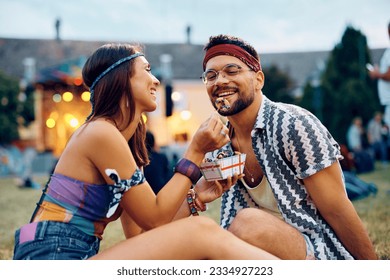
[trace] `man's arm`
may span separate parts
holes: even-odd
[[[382,73],[380,72],[378,67],[375,67],[374,70],[370,71],[369,72],[369,76],[373,79],[381,79],[385,81],[390,81],[390,67],[388,68],[386,72]]]
[[[320,213],[332,228],[342,243],[351,254],[357,259],[377,259],[373,246],[369,238],[368,234],[353,205],[348,198],[345,190],[340,167],[338,161],[329,167],[305,179],[304,184],[310,196]]]

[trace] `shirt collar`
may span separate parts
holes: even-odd
[[[266,117],[265,108],[270,101],[264,94],[263,96],[258,113],[256,119],[254,126],[251,132],[251,136],[254,137],[257,129],[265,129]],[[232,128],[230,128],[230,124],[231,123],[227,122],[227,127],[232,130]],[[229,136],[232,136],[230,133]],[[228,132],[231,133],[233,132]]]
[[[264,95],[263,94],[262,99],[256,120],[252,134],[256,129],[265,129],[266,119],[265,108],[269,102],[269,99]]]

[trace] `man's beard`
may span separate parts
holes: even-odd
[[[225,117],[234,115],[241,112],[241,111],[245,110],[248,106],[252,104],[254,100],[254,94],[252,90],[252,94],[245,98],[240,98],[237,100],[232,104],[231,105],[229,109],[222,107],[218,110],[218,107],[213,102],[213,106],[217,111],[220,115],[225,116]]]

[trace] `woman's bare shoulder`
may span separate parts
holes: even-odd
[[[110,162],[112,157],[119,155],[123,155],[128,158],[131,157],[127,142],[116,127],[110,123],[105,121],[94,121],[83,125],[75,131],[68,143],[61,157],[58,168],[58,172],[66,175],[69,174],[78,179],[88,182],[101,182],[99,175],[103,167],[107,164],[112,165]]]
[[[121,134],[117,128],[111,123],[107,121],[102,120],[98,120],[88,123],[84,124],[77,132],[74,136],[76,138],[93,141],[109,141],[110,138],[114,138],[121,137]]]
[[[115,144],[122,143],[121,146],[126,146],[127,142],[116,127],[110,123],[106,121],[94,121],[89,123],[84,124],[76,130],[72,136],[69,140],[65,148],[64,152],[77,153],[81,155],[91,156],[95,153],[101,152],[106,149]]]

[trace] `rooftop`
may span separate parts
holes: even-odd
[[[35,62],[35,69],[36,73],[46,70],[51,67],[55,67],[69,61],[83,61],[97,48],[104,44],[110,42],[104,41],[84,41],[62,40],[24,39],[0,38],[0,69],[10,76],[20,79],[25,75],[25,65],[29,58],[33,58]],[[172,80],[188,80],[199,79],[202,72],[203,46],[199,45],[179,43],[175,44],[161,44],[144,44],[145,53],[148,60],[154,69],[158,69],[160,65],[160,56],[164,54],[168,54],[172,56]],[[297,86],[301,86],[305,83],[307,79],[321,64],[325,63],[330,51],[295,52],[285,53],[261,53],[260,49],[260,55],[262,66],[265,67],[275,65],[290,76]],[[372,63],[378,63],[382,54],[385,49],[373,49],[371,52]]]

